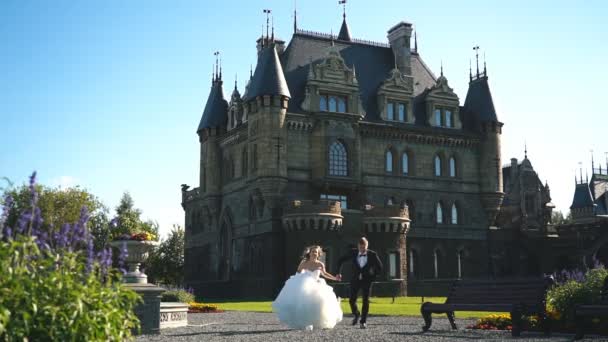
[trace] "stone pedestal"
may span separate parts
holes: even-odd
[[[160,316],[161,294],[166,290],[162,288],[152,284],[127,283],[125,286],[139,294],[143,300],[143,303],[138,304],[135,309],[135,315],[139,318],[141,325],[141,334],[159,334],[160,326]]]
[[[187,319],[188,309],[189,305],[187,303],[175,302],[161,302],[160,307],[160,329],[171,328],[186,326],[188,322]]]

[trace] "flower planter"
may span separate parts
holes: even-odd
[[[140,265],[148,259],[150,251],[151,251],[160,243],[156,241],[119,240],[116,240],[109,243],[120,252],[125,245],[127,251],[127,255],[125,259],[125,263],[127,267],[127,272],[123,278],[124,282],[126,283],[147,284],[147,275],[140,271]]]

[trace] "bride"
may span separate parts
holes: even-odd
[[[332,328],[342,320],[343,314],[339,300],[333,292],[333,288],[327,285],[321,276],[331,280],[341,281],[341,279],[326,272],[324,264],[318,260],[322,252],[321,247],[315,245],[306,249],[297,270],[297,273],[289,278],[271,306],[281,322],[292,328],[311,330],[315,328]]]

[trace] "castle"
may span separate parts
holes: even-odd
[[[501,162],[502,125],[494,107],[485,64],[470,71],[469,86],[463,106],[441,69],[438,78],[423,61],[410,23],[400,22],[387,30],[388,44],[353,39],[345,15],[338,36],[301,30],[296,27],[288,44],[268,33],[257,40],[258,62],[241,96],[236,84],[229,99],[224,96],[221,68],[213,74],[211,89],[197,132],[200,144],[200,187],[192,189],[182,185],[182,204],[185,211],[186,235],[185,282],[206,297],[273,297],[289,275],[294,273],[305,245],[321,244],[328,271],[334,273],[337,259],[355,245],[359,236],[366,236],[387,269],[376,291],[403,294],[425,293],[423,289],[436,289],[440,294],[454,278],[538,272],[540,268],[514,269],[509,244],[519,245],[513,231],[537,232],[536,236],[543,241],[554,232],[547,229],[552,208],[548,186],[542,185],[526,157],[520,165],[516,159],[505,169]]]

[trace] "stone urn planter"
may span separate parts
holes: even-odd
[[[150,253],[155,247],[159,245],[159,241],[120,240],[116,240],[109,243],[120,252],[126,246],[127,254],[125,259],[125,263],[127,267],[127,272],[123,278],[125,283],[142,284],[147,284],[147,275],[140,271],[140,265],[148,259]]]

